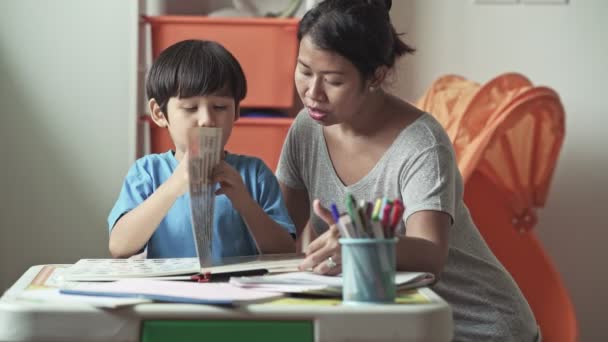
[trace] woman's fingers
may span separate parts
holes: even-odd
[[[327,208],[323,207],[318,199],[313,200],[313,207],[315,214],[319,216],[328,226],[330,226],[336,223],[331,213]]]
[[[317,250],[313,253],[309,254],[299,266],[300,270],[308,270],[313,269],[322,262],[326,259],[333,254],[328,248],[322,248]]]
[[[316,266],[313,268],[313,272],[318,274],[329,275],[336,275],[342,272],[341,254],[333,254],[328,257],[322,261]]]
[[[340,246],[338,242],[340,235],[334,219],[330,211],[321,205],[320,200],[316,199],[313,202],[313,207],[315,214],[319,216],[329,227],[329,229],[308,245],[305,252],[307,256],[300,266],[300,270],[308,270],[312,269],[315,273],[333,275],[341,273],[341,261]]]
[[[308,255],[304,260],[300,266],[300,270],[312,270],[316,273],[323,274],[329,274],[333,275],[341,272],[341,253],[340,247],[336,240],[327,242],[323,247]]]
[[[306,256],[316,252],[318,250],[326,245],[328,240],[330,236],[330,232],[326,230],[326,232],[322,234],[310,243],[305,249]]]

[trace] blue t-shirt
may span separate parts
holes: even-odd
[[[171,150],[162,154],[153,154],[145,156],[135,162],[128,173],[117,201],[109,215],[108,220],[110,232],[122,215],[137,207],[171,176],[178,164]],[[271,170],[258,158],[227,153],[224,160],[239,172],[247,189],[253,198],[268,215],[290,233],[295,235],[295,228],[289,216],[276,179]],[[197,257],[192,229],[189,194],[187,193],[177,199],[147,243],[147,258]],[[212,260],[216,261],[223,257],[253,255],[258,253],[255,242],[239,213],[235,210],[229,198],[224,195],[218,195],[215,200],[212,247]]]

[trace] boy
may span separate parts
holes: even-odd
[[[188,130],[193,127],[217,127],[222,129],[222,148],[230,136],[233,124],[239,118],[239,104],[246,94],[246,79],[238,62],[222,45],[210,41],[188,40],[177,43],[163,51],[149,70],[146,89],[152,119],[158,126],[167,128],[175,146],[175,151],[149,155],[137,160],[128,172],[119,197],[108,218],[110,232],[109,249],[113,257],[128,257],[140,253],[147,247],[147,258],[196,257],[196,251],[193,237],[188,193],[187,156]],[[260,253],[287,253],[295,251],[293,236],[295,229],[286,209],[277,181],[272,172],[260,159],[223,152],[223,159],[213,170],[211,179],[219,184],[215,205],[212,250],[212,259],[217,260],[222,257],[249,255]]]

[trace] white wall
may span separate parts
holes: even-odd
[[[417,54],[403,63],[398,75],[397,93],[409,100],[417,100],[434,79],[443,74],[456,73],[479,82],[484,82],[503,72],[516,71],[528,76],[534,83],[551,86],[559,93],[566,110],[566,137],[545,209],[540,211],[540,221],[536,231],[562,276],[576,307],[582,341],[606,341],[605,310],[608,305],[608,295],[605,286],[608,282],[605,262],[607,258],[608,225],[604,217],[608,200],[608,136],[605,132],[608,125],[608,106],[606,99],[608,66],[608,0],[570,0],[568,5],[475,5],[472,0],[411,0],[393,2],[392,18],[397,28],[408,33],[405,39],[418,49]]]
[[[137,23],[137,1],[111,0],[58,0],[50,1],[28,0],[0,1],[0,100],[2,115],[0,127],[0,145],[2,149],[0,172],[0,292],[4,291],[29,265],[47,263],[71,263],[83,257],[107,257],[107,227],[105,219],[119,191],[121,183],[134,154],[133,134],[135,59],[135,42]]]

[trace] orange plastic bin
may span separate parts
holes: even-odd
[[[217,41],[226,47],[239,61],[244,71],[248,84],[248,90],[246,98],[241,102],[241,107],[274,108],[290,108],[294,103],[294,86],[293,75],[295,67],[298,45],[296,36],[298,19],[258,18],[214,18],[202,16],[152,16],[143,18],[151,26],[152,48],[153,57],[156,58],[162,50],[179,41],[190,39],[201,39]]]

